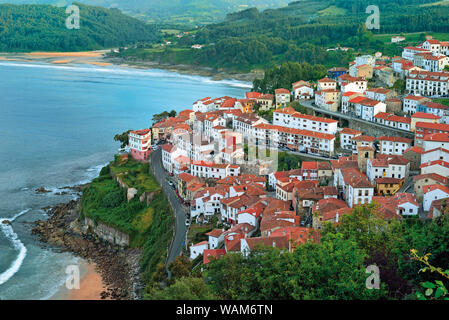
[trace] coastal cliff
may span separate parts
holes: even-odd
[[[102,298],[121,299],[140,299],[147,287],[151,286],[161,266],[165,264],[167,249],[171,240],[173,224],[173,214],[166,198],[151,172],[150,164],[144,164],[125,157],[117,157],[114,161],[102,169],[99,176],[80,190],[80,197],[65,204],[60,204],[48,210],[49,219],[45,221],[37,221],[33,233],[38,234],[41,240],[64,251],[72,252],[76,255],[96,264],[98,270],[107,288],[102,294]]]

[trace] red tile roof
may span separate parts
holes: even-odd
[[[435,115],[422,112],[417,112],[411,116],[412,118],[429,119],[439,119],[441,118]]]
[[[226,250],[224,249],[205,249],[203,253],[203,263],[204,265],[208,264],[211,260],[211,258],[217,259],[225,255],[226,254]]]

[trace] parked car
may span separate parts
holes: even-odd
[[[187,227],[190,226],[190,220],[188,219],[187,218],[185,223]]]

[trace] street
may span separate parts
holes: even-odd
[[[151,153],[151,162],[154,174],[160,185],[161,185],[166,196],[169,201],[175,216],[174,237],[170,246],[166,263],[166,266],[176,258],[181,253],[183,245],[185,245],[185,241],[187,229],[185,222],[186,220],[186,213],[183,207],[180,203],[173,188],[168,184],[167,179],[168,175],[162,165],[162,149],[159,148]]]

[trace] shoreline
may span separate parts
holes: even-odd
[[[117,66],[138,69],[159,69],[186,75],[193,75],[207,77],[214,81],[233,80],[252,83],[256,78],[263,78],[263,72],[237,73],[233,73],[200,66],[196,67],[190,65],[161,63],[154,61],[138,61],[114,57],[106,57],[107,50],[97,50],[99,51],[75,52],[40,52],[18,53],[12,53],[0,52],[0,61],[37,62],[43,62],[56,65],[83,64],[93,65],[102,67],[111,66]]]
[[[79,259],[78,263],[80,270],[80,285],[79,289],[73,289],[71,290],[66,288],[65,284],[58,288],[57,292],[51,296],[48,300],[110,300],[107,298],[102,298],[102,292],[107,290],[100,273],[96,270],[97,266],[93,263],[89,263],[89,262],[83,259]]]
[[[136,249],[121,248],[101,240],[85,226],[78,221],[80,198],[48,208],[42,208],[48,212],[49,217],[47,221],[37,220],[31,234],[37,235],[42,244],[48,244],[55,250],[61,252],[70,252],[79,258],[80,276],[80,290],[70,290],[65,287],[65,281],[49,299],[53,300],[135,300],[141,298],[140,260],[140,251]],[[88,185],[72,187],[79,192]]]

